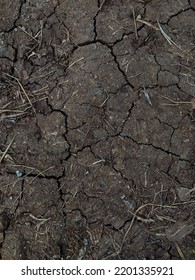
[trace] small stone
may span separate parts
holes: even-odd
[[[16,173],[17,177],[22,177],[23,175],[23,173],[17,170]]]
[[[120,134],[120,136],[124,137],[128,137],[129,135],[130,134],[126,131],[122,131]]]

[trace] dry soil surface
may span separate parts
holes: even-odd
[[[194,157],[195,83],[195,0],[74,0],[0,0],[0,203],[0,259],[185,259],[195,259],[195,180]]]

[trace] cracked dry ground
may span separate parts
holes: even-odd
[[[157,0],[153,1],[125,0],[106,1],[88,0],[77,1],[67,0],[23,0],[11,1],[0,0],[0,133],[0,259],[195,259],[195,202],[194,165],[195,51],[195,0]],[[144,87],[148,94],[144,93]]]

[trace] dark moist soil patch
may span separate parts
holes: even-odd
[[[195,181],[194,158],[195,78],[194,62],[195,58],[195,0],[172,1],[168,0],[146,1],[111,0],[105,1],[91,0],[76,1],[66,0],[51,0],[15,1],[13,10],[12,1],[0,0],[0,183],[0,259],[195,259]]]

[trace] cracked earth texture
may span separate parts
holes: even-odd
[[[195,60],[195,0],[190,0],[106,0],[103,6],[101,0],[31,0],[10,1],[0,0],[0,185],[0,259],[195,259],[195,181],[194,162]]]

